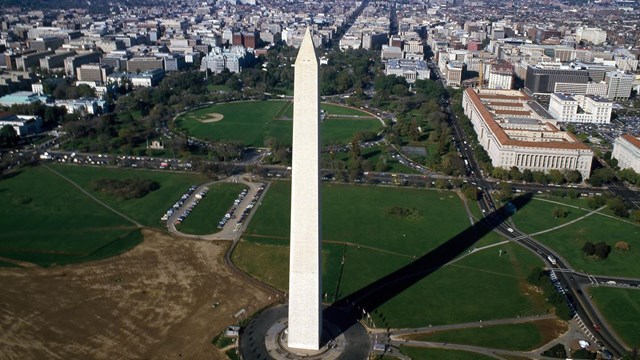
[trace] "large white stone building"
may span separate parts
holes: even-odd
[[[634,170],[635,172],[640,173],[640,139],[628,134],[625,134],[615,139],[612,155],[618,162],[618,166],[623,169],[630,168]]]
[[[576,37],[578,41],[587,41],[592,43],[595,45],[603,44],[606,40],[607,34],[605,30],[598,28],[580,27],[576,29]]]
[[[593,151],[570,133],[561,131],[555,125],[555,120],[534,100],[522,91],[504,90],[473,89],[467,88],[464,93],[462,105],[466,116],[470,119],[480,143],[490,156],[493,166],[509,169],[515,166],[522,170],[527,169],[546,172],[553,169],[564,170],[579,170],[584,180],[589,177],[593,155]]]
[[[611,116],[613,105],[611,101],[597,96],[589,95],[572,95],[560,93],[555,93],[550,96],[549,112],[557,121],[566,122],[588,123],[601,124],[610,123]]]
[[[430,71],[425,61],[421,60],[412,60],[390,59],[385,66],[385,75],[394,75],[404,77],[408,83],[415,83],[416,80],[425,80],[430,78]]]

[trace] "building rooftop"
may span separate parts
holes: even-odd
[[[499,92],[494,90],[479,94],[474,89],[468,88],[464,91],[471,101],[472,101],[487,125],[501,144],[511,146],[536,148],[590,150],[587,146],[581,142],[571,133],[559,131],[553,124],[547,121],[548,119],[539,115],[536,111],[507,111],[500,113],[497,111],[490,111],[487,105],[489,99],[501,99],[507,101],[526,103],[529,107],[534,101],[523,92],[517,91],[503,91]],[[513,121],[513,117],[507,115],[526,115],[525,112],[532,116],[518,120],[523,125],[533,125],[537,123],[543,128],[535,130],[538,132],[542,131],[547,134],[543,140],[534,141],[535,136],[525,136],[529,131],[527,128],[517,129],[520,134],[517,139],[510,136],[501,125],[508,123],[515,126],[519,123]],[[515,129],[511,126],[508,132],[513,133]]]
[[[637,138],[629,134],[625,134],[621,137],[637,148],[640,149],[640,139]]]

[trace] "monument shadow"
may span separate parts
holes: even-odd
[[[524,194],[514,199],[508,204],[498,209],[431,251],[412,262],[356,291],[335,302],[324,310],[323,317],[334,320],[339,319],[336,325],[345,330],[363,318],[367,313],[371,313],[385,303],[456,258],[484,236],[506,221],[514,212],[522,208],[531,201],[532,194]]]

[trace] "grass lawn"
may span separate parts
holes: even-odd
[[[408,356],[413,360],[485,360],[495,360],[494,358],[477,353],[453,350],[428,348],[422,348],[401,346],[400,350],[404,354]]]
[[[159,170],[148,170],[90,167],[59,164],[52,164],[51,167],[71,179],[85,189],[104,202],[146,226],[155,227],[164,227],[164,223],[159,220],[162,216],[187,190],[191,186],[209,181],[204,175],[179,173]],[[92,181],[102,178],[114,179],[137,178],[148,179],[156,181],[160,184],[160,188],[139,199],[124,200],[91,190]]]
[[[537,322],[518,324],[513,324],[489,326],[485,326],[481,328],[474,328],[445,331],[435,333],[414,335],[407,337],[413,340],[432,342],[446,342],[454,344],[460,344],[499,349],[518,351],[529,351],[540,347],[546,344],[555,338],[556,332],[549,332],[549,327],[564,323],[554,320],[542,320]],[[563,325],[564,327],[557,332],[567,331],[567,326]]]
[[[631,348],[640,348],[640,333],[638,330],[638,324],[640,324],[640,290],[636,289],[614,288],[598,287],[596,288],[589,288],[588,292],[592,295],[594,300],[600,311],[605,317],[614,330],[625,342]]]
[[[441,192],[421,189],[403,188],[385,188],[369,186],[353,186],[338,184],[322,184],[322,213],[323,219],[322,236],[323,240],[349,242],[388,250],[411,256],[417,253],[423,253],[449,239],[469,226],[466,214],[457,195],[452,192]],[[247,230],[247,235],[269,236],[282,239],[284,244],[288,243],[290,223],[290,182],[276,181],[271,186],[262,205],[251,221]],[[406,209],[415,209],[415,217],[394,215],[389,214],[394,207]]]
[[[588,213],[589,212],[569,206],[565,206],[549,202],[542,200],[547,199],[571,205],[568,201],[572,199],[565,198],[547,197],[541,198],[535,197],[527,206],[520,210],[513,216],[513,220],[518,229],[527,233],[532,233],[548,229],[560,225],[564,224]],[[564,209],[568,212],[566,217],[555,218],[552,211],[556,208]],[[586,209],[586,201],[584,204],[579,203]]]
[[[181,115],[176,121],[179,126],[188,130],[189,134],[198,138],[209,140],[238,140],[249,146],[264,146],[265,139],[272,137],[283,143],[291,144],[292,122],[281,117],[292,118],[290,102],[284,101],[253,101],[251,102],[237,102],[217,104]],[[345,143],[351,140],[353,134],[362,131],[370,131],[377,132],[382,128],[382,124],[365,113],[359,113],[367,119],[329,119],[321,123],[322,138],[325,144],[334,143]],[[221,121],[205,123],[201,121],[207,119],[211,113],[219,113],[225,115]],[[330,109],[335,112],[339,108],[342,114],[356,110],[338,107],[334,105]]]
[[[0,244],[0,256],[18,259],[46,266],[56,263],[61,264],[101,258],[115,255],[127,250],[143,240],[139,230],[126,220],[105,208],[79,191],[66,181],[43,167],[25,168],[16,175],[0,181],[0,203],[4,204],[0,213],[0,225],[3,229]]]
[[[325,184],[323,188],[323,285],[327,303],[338,300],[401,268],[445,242],[470,225],[460,200],[455,193],[417,189]],[[374,318],[385,326],[400,327],[446,324],[542,313],[547,309],[544,300],[537,295],[525,293],[523,280],[533,267],[541,265],[539,260],[527,251],[513,244],[507,244],[475,253],[451,265],[442,267],[419,281],[384,304],[374,313]],[[290,182],[273,182],[251,222],[247,234],[234,254],[234,263],[256,277],[281,289],[287,288]],[[395,206],[413,210],[411,216],[403,217],[390,214],[388,210]],[[498,241],[499,237],[490,233],[479,241],[489,244]],[[503,250],[503,255],[499,256],[498,250]]]
[[[603,275],[637,277],[640,272],[640,244],[637,240],[640,236],[640,226],[631,224],[618,220],[595,214],[587,218],[557,230],[536,236],[536,239],[555,250],[576,269],[587,273]],[[594,243],[603,241],[613,248],[606,260],[597,260],[585,256],[581,249],[587,241]],[[628,242],[631,246],[630,251],[620,251],[615,249],[615,244],[618,240]]]
[[[209,190],[206,195],[193,210],[177,228],[181,232],[189,234],[202,235],[214,233],[218,231],[218,223],[229,209],[233,206],[233,202],[245,186],[241,184],[229,183],[216,183],[208,186]]]

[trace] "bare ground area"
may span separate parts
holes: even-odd
[[[198,120],[203,123],[212,123],[217,122],[223,120],[224,116],[223,114],[217,113],[210,113],[212,114],[208,114],[208,116],[204,118],[199,118]]]
[[[144,230],[145,241],[134,249],[118,257],[89,263],[49,268],[0,268],[0,329],[0,358],[5,359],[202,359],[226,359],[225,355],[211,344],[210,340],[227,326],[238,321],[232,316],[242,308],[253,312],[269,303],[272,295],[233,274],[224,264],[224,254],[229,242],[205,242],[181,239],[156,231]]]

